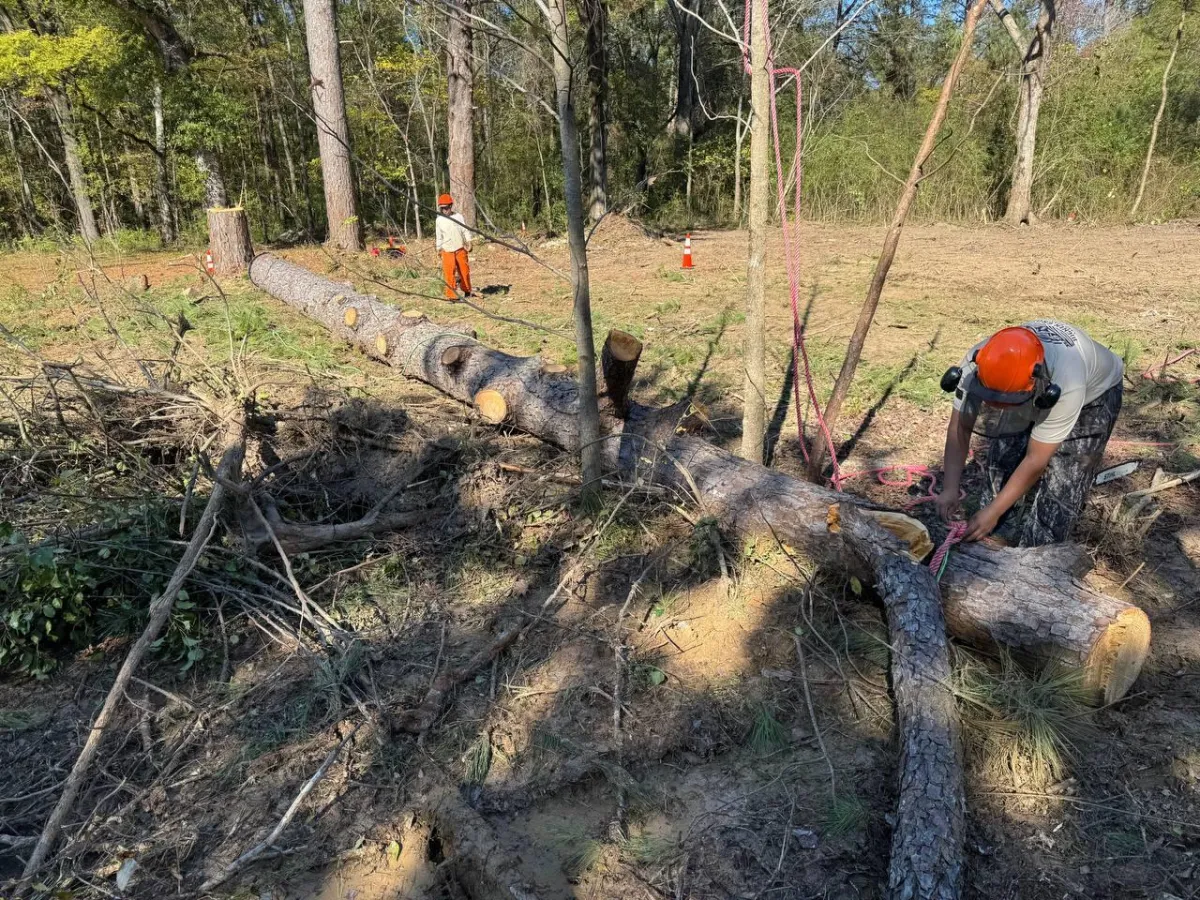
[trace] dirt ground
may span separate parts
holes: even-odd
[[[884,625],[877,605],[852,585],[811,573],[778,546],[741,542],[681,517],[673,502],[651,496],[582,513],[557,477],[572,461],[531,439],[480,426],[460,406],[339,346],[270,298],[232,280],[225,312],[197,275],[195,256],[176,253],[99,261],[113,282],[146,274],[150,292],[112,300],[112,314],[137,323],[146,306],[195,319],[197,345],[217,360],[231,318],[281,410],[298,409],[319,382],[342,432],[375,441],[367,457],[327,457],[304,476],[332,486],[440,441],[449,449],[422,489],[438,516],[356,552],[378,562],[346,574],[354,559],[314,554],[300,575],[358,637],[353,663],[335,671],[317,652],[248,635],[229,652],[229,677],[157,663],[137,690],[110,740],[59,864],[33,895],[112,896],[123,860],[138,860],[126,896],[184,894],[264,838],[330,750],[345,742],[337,761],[268,858],[214,891],[217,896],[303,900],[483,898],[882,898],[895,794],[895,754]],[[1146,379],[1147,369],[1200,344],[1200,226],[1184,223],[1138,228],[969,229],[942,225],[907,228],[844,419],[835,430],[850,489],[931,520],[924,481],[877,469],[908,463],[938,467],[948,405],[936,381],[967,348],[999,326],[1040,317],[1076,322],[1127,358],[1127,397],[1108,462],[1141,461],[1138,472],[1095,490],[1077,536],[1095,560],[1090,582],[1145,609],[1155,628],[1150,657],[1132,693],[1114,706],[1085,713],[1054,694],[1052,677],[959,649],[961,671],[986,668],[1015,717],[966,709],[968,766],[967,897],[997,898],[1117,897],[1192,900],[1200,886],[1200,481],[1165,493],[1136,522],[1110,522],[1122,493],[1148,485],[1156,468],[1178,473],[1200,466],[1200,353]],[[737,445],[746,234],[693,233],[696,269],[680,271],[680,243],[613,218],[596,230],[589,259],[596,330],[628,329],[646,342],[635,392],[646,403],[692,396],[714,442]],[[316,246],[280,250],[302,264],[434,318],[470,322],[489,345],[574,364],[562,242],[529,242],[537,261],[494,244],[477,249],[471,266],[483,313],[439,300],[431,247],[411,243],[405,261],[334,257]],[[0,834],[35,834],[123,654],[120,640],[66,661],[48,681],[0,679]],[[881,228],[804,226],[799,296],[819,398],[831,385],[882,239]],[[77,257],[0,256],[0,320],[56,359],[100,353],[120,371],[119,340],[100,330],[79,285]],[[439,671],[462,664],[508,621],[532,617],[567,574],[566,606],[456,691],[453,701],[422,740],[359,719],[346,687],[393,714],[418,703]],[[769,339],[774,465],[799,474],[801,462],[790,380],[791,314],[779,240],[771,248]],[[1051,714],[1067,725],[1055,764],[1038,763],[1012,734]],[[304,446],[300,417],[281,420],[279,441]],[[0,880],[20,867],[0,846]],[[624,678],[615,676],[620,643],[629,646]]]

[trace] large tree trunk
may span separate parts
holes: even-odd
[[[832,441],[832,433],[851,385],[892,264],[894,259],[908,214],[926,175],[925,166],[938,144],[938,136],[944,123],[957,81],[972,51],[975,31],[986,0],[973,0],[963,25],[962,43],[942,86],[938,102],[912,165],[890,225],[841,367],[823,414],[824,422],[823,432],[813,444],[809,459],[808,474],[814,481],[820,478],[827,448],[826,441]]]
[[[1023,57],[1016,136],[1016,151],[1005,219],[1011,225],[1033,224],[1035,220],[1032,204],[1037,135],[1041,103],[1049,71],[1052,31],[1056,15],[1055,0],[1042,0],[1038,19],[1033,33],[1026,44],[1019,28],[998,0],[991,0],[991,4]]]
[[[458,210],[472,228],[476,225],[475,162],[473,131],[473,79],[472,56],[473,30],[469,23],[471,0],[453,0],[450,11],[447,44],[447,82],[448,162],[450,189]]]
[[[751,91],[751,136],[746,314],[743,355],[744,381],[741,456],[752,462],[763,463],[766,415],[765,362],[765,262],[770,203],[770,178],[769,163],[770,141],[770,95],[772,78],[768,56],[767,0],[757,0],[752,5],[752,19],[750,33]]]
[[[228,206],[228,194],[216,156],[209,149],[201,148],[195,151],[194,157],[197,168],[204,181],[205,189],[205,202],[206,208],[222,208]]]
[[[325,195],[328,226],[327,244],[339,249],[357,251],[362,249],[361,231],[351,154],[350,136],[343,89],[334,0],[303,0],[305,28],[311,76],[312,93]]]
[[[74,114],[68,96],[60,88],[49,88],[48,92],[62,139],[65,161],[67,166],[72,197],[77,213],[80,232],[86,242],[90,244],[99,240],[100,236],[88,190],[86,174],[83,165],[76,134]]]
[[[892,685],[896,701],[900,750],[898,811],[892,839],[888,895],[893,900],[957,900],[961,891],[965,813],[960,726],[952,685],[950,651],[937,583],[929,569],[906,557],[903,543],[879,527],[876,521],[849,503],[837,508],[835,522],[846,544],[875,576],[876,589],[885,605],[889,622]]]
[[[590,292],[583,208],[578,135],[573,97],[566,0],[549,0],[548,9],[564,180],[564,187],[574,300],[573,312],[581,401],[576,404],[579,410],[579,447],[585,494],[598,490],[601,469],[600,428],[596,384],[596,360],[590,306]]]
[[[586,43],[587,71],[590,90],[589,125],[590,149],[590,189],[589,218],[594,222],[599,221],[608,210],[607,113],[608,81],[606,40],[608,13],[606,0],[582,0],[582,11],[586,26]]]
[[[668,7],[671,13],[677,37],[676,100],[670,124],[671,130],[681,137],[692,137],[699,123],[699,88],[696,75],[696,52],[701,26],[699,17],[703,15],[703,0],[668,0]]]
[[[154,187],[156,198],[160,239],[165,246],[172,243],[175,236],[166,164],[166,138],[162,83],[156,80],[153,91],[152,100],[155,133],[154,176]]]
[[[1086,587],[1075,578],[1087,555],[1072,545],[1025,549],[998,549],[974,543],[953,549],[941,582],[944,615],[952,635],[985,646],[998,642],[1034,659],[1053,659],[1081,670],[1085,685],[1110,702],[1123,696],[1135,680],[1148,651],[1150,628],[1146,615],[1136,607]],[[428,322],[421,314],[405,313],[266,253],[255,258],[250,271],[252,283],[314,319],[374,357],[470,405],[483,392],[490,408],[503,422],[575,453],[581,447],[578,410],[581,385],[569,376],[544,372],[538,357],[516,357],[488,348],[455,329]],[[626,478],[652,480],[694,495],[706,512],[742,534],[773,536],[802,552],[823,567],[872,580],[873,573],[830,526],[830,509],[854,499],[739,458],[698,438],[676,433],[683,409],[658,410],[631,403],[623,420],[614,413],[622,404],[607,405],[601,424],[602,465]]]
[[[11,154],[13,158],[14,172],[19,186],[22,227],[27,236],[32,236],[38,227],[37,216],[31,188],[27,179],[16,140],[15,131],[13,127],[11,110],[6,104],[4,108],[4,120],[6,140]]]

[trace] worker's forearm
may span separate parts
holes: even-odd
[[[1039,480],[1046,468],[1045,464],[1030,459],[1025,457],[989,506],[997,516],[1001,516],[1019,501]]]
[[[958,490],[969,451],[970,441],[970,429],[963,426],[962,421],[956,417],[948,429],[944,452],[943,471],[943,490],[954,492]]]

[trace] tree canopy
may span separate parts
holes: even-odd
[[[184,237],[202,235],[209,167],[223,177],[230,201],[246,205],[259,238],[326,233],[302,4],[288,0],[40,0],[34,3],[0,0],[0,116],[7,128],[0,186],[0,241],[68,235],[78,227],[79,198],[62,172],[66,147],[50,88],[70,103],[81,176],[102,231],[115,235],[154,228],[168,214]],[[537,1],[452,3],[362,0],[336,3],[342,67],[362,222],[368,233],[413,232],[419,215],[429,227],[437,193],[448,188],[447,41],[454,15],[472,28],[474,174],[481,222],[495,229],[563,232],[566,222],[550,45]],[[575,113],[582,136],[605,118],[604,151],[607,206],[665,228],[739,224],[744,213],[736,180],[748,172],[749,81],[742,66],[741,9],[712,0],[611,0],[569,5]],[[964,4],[879,0],[862,5],[834,0],[770,4],[777,66],[804,63],[804,207],[810,217],[875,222],[888,217],[958,41]],[[1137,188],[1181,9],[1179,0],[1058,0],[1034,157],[1030,206],[1038,217],[1123,221]],[[925,184],[913,214],[920,220],[984,222],[1002,218],[1011,186],[1023,62],[998,15],[988,15],[952,108],[934,179]],[[1200,207],[1200,40],[1185,33],[1168,81],[1167,98],[1140,218],[1150,220],[1195,215]],[[1028,33],[1038,19],[1040,4],[1023,0],[1009,10],[1014,24]],[[162,88],[162,147],[156,146],[155,89]],[[602,85],[606,96],[598,107],[588,97]]]

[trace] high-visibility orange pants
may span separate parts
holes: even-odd
[[[465,248],[454,251],[441,251],[441,256],[445,288],[445,299],[459,299],[455,288],[460,285],[464,293],[469,295],[472,291],[471,285],[468,253]]]

